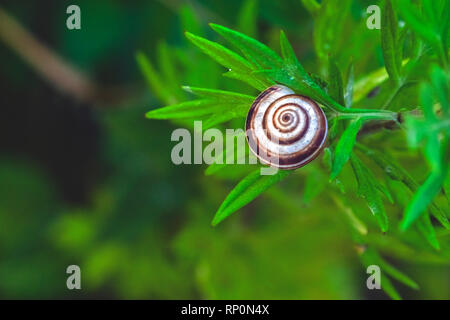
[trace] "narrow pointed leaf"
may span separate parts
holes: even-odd
[[[393,204],[394,202],[393,198],[389,191],[386,187],[386,186],[382,184],[377,181],[377,182],[376,186],[379,191],[384,194],[390,203]]]
[[[237,24],[239,30],[244,33],[252,37],[256,37],[258,29],[257,30],[258,6],[258,2],[255,0],[246,0],[243,4],[238,15],[238,19]]]
[[[378,184],[372,174],[369,170],[356,156],[357,155],[352,155],[350,159],[353,170],[358,183],[358,195],[365,199],[372,213],[375,217],[380,228],[385,233],[388,229],[388,220],[382,200],[379,191]]]
[[[203,129],[205,130],[213,127],[219,124],[221,124],[237,118],[243,118],[247,115],[249,107],[249,105],[240,105],[236,106],[235,104],[234,109],[230,110],[227,110],[213,115],[203,122]]]
[[[218,102],[239,103],[249,103],[251,105],[255,98],[251,96],[234,92],[214,89],[202,88],[188,86],[184,86],[183,89],[188,92],[192,93],[198,96],[203,98],[217,100]]]
[[[138,52],[136,55],[136,59],[139,67],[145,78],[151,90],[159,99],[165,103],[173,103],[174,101],[171,93],[164,84],[164,82],[152,64],[142,52]]]
[[[320,5],[318,4],[316,0],[302,0],[302,2],[304,6],[311,15],[314,16],[317,14],[320,9]]]
[[[413,289],[418,290],[419,288],[418,284],[413,280],[402,272],[387,262],[379,255],[375,249],[368,248],[367,250],[370,257],[370,261],[371,263],[379,266],[381,271],[383,275],[387,274],[387,275]],[[384,277],[381,282],[383,288],[383,281],[387,278]]]
[[[285,31],[281,31],[280,34],[280,44],[282,56],[286,65],[290,68],[295,69],[295,70],[298,74],[299,72],[300,78],[304,78],[305,80],[309,78],[309,76],[303,67],[299,62],[291,45],[284,32]]]
[[[150,111],[146,113],[146,117],[152,119],[165,119],[188,118],[192,118],[206,115],[215,113],[226,107],[222,104],[218,104],[217,101],[209,100],[203,99],[205,100],[196,100],[184,102],[177,104],[168,106]]]
[[[195,35],[191,33],[187,32],[185,34],[188,39],[205,53],[225,67],[242,73],[250,72],[252,68],[251,64],[239,55],[236,53],[217,43]]]
[[[391,277],[396,280],[400,282],[413,289],[418,290],[419,286],[416,282],[399,270],[385,261],[385,260],[380,258],[379,264],[382,271],[383,271]]]
[[[391,282],[389,278],[385,277],[384,276],[382,282],[381,287],[382,289],[391,299],[396,300],[402,300],[402,298]]]
[[[216,173],[225,167],[230,165],[237,164],[244,164],[246,159],[251,159],[248,157],[254,157],[253,153],[249,152],[248,143],[233,143],[233,149],[227,149],[226,143],[223,152],[219,153],[214,161],[205,171],[205,175],[212,175]],[[236,139],[240,139],[245,141],[245,132],[237,133]],[[228,139],[228,137],[225,138]]]
[[[330,178],[332,180],[338,176],[346,162],[349,160],[351,154],[356,140],[357,134],[360,129],[362,125],[362,120],[363,119],[359,118],[352,122],[346,129],[339,140],[338,144],[337,144],[334,158]]]
[[[329,61],[329,66],[328,93],[332,99],[333,98],[336,101],[342,105],[345,105],[344,99],[343,84],[342,76],[341,72],[335,62],[334,59],[330,58]]]
[[[425,40],[431,44],[435,47],[440,44],[440,37],[439,33],[434,30],[434,27],[430,21],[426,19],[424,15],[418,10],[416,6],[412,5],[411,0],[398,0],[397,4],[400,13],[405,22],[418,34]]]
[[[374,150],[368,148],[360,144],[356,144],[359,151],[360,150],[376,163],[385,173],[389,178],[393,180],[400,181],[413,193],[415,193],[419,187],[419,184],[415,180],[402,166],[391,159],[386,155]],[[450,229],[450,222],[445,214],[436,204],[432,202],[429,209],[431,214],[447,229]]]
[[[211,28],[223,37],[237,48],[239,48],[244,56],[255,66],[261,69],[268,69],[276,67],[281,67],[282,61],[280,57],[271,49],[265,45],[260,42],[241,33],[223,26],[215,24],[210,24]]]
[[[397,46],[401,46],[402,44],[398,42],[398,24],[397,17],[392,6],[391,0],[386,0],[383,12],[381,23],[381,46],[383,51],[383,55],[386,69],[391,79],[397,84],[400,80],[400,71],[401,61],[402,60],[398,61],[397,56]]]
[[[430,214],[426,213],[420,217],[417,221],[416,225],[418,230],[424,237],[433,248],[437,250],[440,250],[440,245],[438,239],[437,239],[435,230],[430,220],[429,215]]]
[[[449,84],[450,80],[450,76],[447,77],[445,73],[440,67],[434,66],[431,72],[432,83],[434,88],[434,92],[439,101],[444,114],[450,115],[450,86]]]
[[[173,55],[165,41],[160,41],[157,46],[158,60],[158,67],[164,79],[164,84],[170,87],[171,94],[181,101],[184,97],[179,89],[179,80],[178,78],[179,74],[176,70],[176,67],[174,61]]]
[[[411,225],[415,221],[424,213],[427,207],[440,190],[442,185],[445,178],[444,174],[440,172],[432,172],[428,177],[424,184],[419,187],[416,193],[406,209],[405,213],[400,226],[401,230],[407,230]]]
[[[292,171],[280,170],[274,175],[260,175],[260,169],[258,168],[242,180],[238,184],[228,195],[216,213],[212,223],[213,227],[218,224],[230,215],[244,206],[253,200],[263,192],[289,175]]]
[[[185,35],[191,42],[202,50],[206,54],[223,66],[230,70],[228,75],[231,77],[242,80],[259,90],[263,90],[272,84],[264,81],[265,80],[258,79],[252,74],[253,68],[252,64],[236,53],[214,42],[192,34],[186,31]]]
[[[389,279],[380,267],[381,275],[381,283],[380,283],[382,290],[386,292],[389,297],[395,300],[401,300],[401,297]],[[360,258],[362,263],[366,268],[371,265],[379,265],[379,261],[380,263],[379,257],[377,253],[373,248],[367,248],[361,253]]]
[[[192,93],[207,100],[211,100],[215,101],[220,105],[227,105],[227,107],[220,110],[220,112],[214,114],[203,123],[203,129],[207,129],[235,118],[246,116],[254,99],[254,97],[238,93],[227,91],[212,89],[184,86],[183,89],[188,92]]]
[[[352,1],[350,0],[342,0],[338,1],[332,0],[321,0],[320,9],[314,19],[313,39],[316,53],[323,64],[324,68],[329,55],[341,51],[341,39],[345,39],[348,34],[344,34],[344,28],[347,17],[351,11],[350,8]]]

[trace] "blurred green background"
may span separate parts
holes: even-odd
[[[229,172],[224,178],[204,176],[205,165],[173,165],[170,159],[172,130],[179,126],[168,121],[153,121],[143,118],[147,110],[189,98],[179,87],[185,85],[234,90],[256,94],[251,88],[222,77],[223,69],[192,46],[184,37],[185,30],[218,40],[206,24],[213,22],[237,29],[256,38],[274,48],[278,48],[279,29],[285,30],[294,46],[297,54],[307,69],[319,73],[314,52],[312,19],[299,0],[279,1],[162,1],[2,1],[2,10],[15,19],[40,42],[93,82],[100,94],[84,99],[60,90],[4,40],[8,30],[3,29],[0,44],[0,103],[2,112],[0,122],[0,298],[236,299],[349,299],[386,298],[384,292],[366,289],[366,273],[359,260],[351,236],[340,211],[330,199],[322,195],[314,197],[314,179],[306,186],[306,176],[322,175],[314,166],[306,167],[292,179],[271,190],[214,229],[209,225],[215,212],[236,181]],[[364,29],[363,13],[371,1],[353,1],[348,8],[347,23],[336,25],[347,29],[347,36],[336,40],[342,48],[340,59],[346,61],[353,56],[356,76],[383,66],[378,32]],[[401,285],[396,286],[405,298],[446,299],[450,297],[450,275],[448,262],[419,259],[413,263],[405,256],[393,254],[388,260],[416,280],[422,288],[417,292]],[[134,57],[138,49],[146,54],[162,75],[165,95],[148,89]],[[66,267],[72,264],[81,266],[82,289],[70,291],[66,287]],[[66,9],[72,3],[81,7],[82,30],[68,30]],[[170,58],[177,61],[174,71],[164,62]],[[420,163],[410,163],[420,175]],[[355,24],[362,31],[352,37]],[[326,186],[317,186],[317,191],[328,190]],[[51,67],[43,61],[44,69]]]

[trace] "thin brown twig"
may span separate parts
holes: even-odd
[[[129,90],[122,87],[103,87],[98,85],[92,81],[78,69],[42,43],[33,35],[27,30],[13,17],[0,6],[0,39],[26,62],[43,78],[49,82],[52,86],[69,95],[81,101],[90,103],[96,106],[116,106],[121,101],[126,99]]]
[[[11,16],[4,9],[0,8],[0,38],[12,49],[36,70],[40,74],[54,86],[65,92],[82,100],[87,101],[91,100],[96,90],[96,86],[87,77],[41,43]]]

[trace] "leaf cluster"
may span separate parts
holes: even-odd
[[[280,55],[264,44],[242,33],[217,24],[209,24],[212,29],[229,43],[229,47],[186,31],[186,37],[205,54],[226,68],[225,77],[240,81],[260,91],[276,83],[286,85],[298,93],[316,100],[325,111],[329,122],[329,147],[325,149],[322,166],[313,170],[314,174],[307,176],[305,193],[317,186],[317,191],[308,193],[316,195],[327,188],[331,197],[347,216],[356,242],[364,248],[360,254],[363,264],[380,264],[391,277],[417,290],[417,284],[384,261],[367,235],[368,227],[352,211],[348,204],[348,190],[353,188],[340,179],[347,167],[351,168],[357,188],[356,195],[363,199],[382,233],[408,230],[412,225],[434,250],[441,250],[436,227],[430,217],[437,220],[444,229],[449,230],[448,205],[434,200],[439,193],[444,194],[449,184],[449,144],[450,124],[448,51],[449,1],[422,0],[418,5],[407,0],[383,1],[383,7],[380,46],[384,62],[384,68],[365,75],[355,82],[354,58],[346,61],[346,68],[340,69],[337,49],[341,28],[330,28],[330,23],[339,26],[346,21],[346,10],[336,8],[338,1],[301,0],[314,20],[314,41],[316,54],[323,72],[318,76],[306,71],[298,59],[284,31],[280,33]],[[206,128],[245,117],[255,96],[235,92],[192,87],[183,87],[199,99],[174,104],[148,112],[146,117],[155,119],[206,118]],[[395,158],[377,149],[361,138],[366,125],[391,122],[405,133],[411,148],[422,148],[431,171],[423,183],[411,176]],[[212,222],[215,226],[289,175],[297,176],[291,172],[279,171],[275,176],[261,176],[258,168],[244,177],[228,195],[218,209]],[[419,87],[420,116],[412,116],[412,106],[405,106],[404,112],[393,111],[393,102],[400,99],[406,90]],[[365,95],[378,86],[382,87],[378,108],[355,108]],[[405,209],[401,217],[387,216],[386,201],[391,204],[401,205]],[[229,166],[216,161],[206,170],[206,174],[216,174]],[[411,200],[404,203],[395,195],[397,183]],[[384,288],[393,299],[400,297],[390,282]],[[418,70],[425,67],[429,71],[419,80],[414,78]],[[350,1],[341,1],[338,6],[350,7]],[[325,183],[316,184],[317,176]],[[144,74],[148,68],[142,62]]]

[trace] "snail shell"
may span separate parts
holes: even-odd
[[[304,166],[315,158],[323,148],[327,133],[327,120],[324,113],[317,103],[307,97],[295,94],[290,88],[280,85],[275,85],[262,92],[252,104],[246,119],[246,135],[249,146],[253,153],[264,163],[285,170],[294,169]]]

